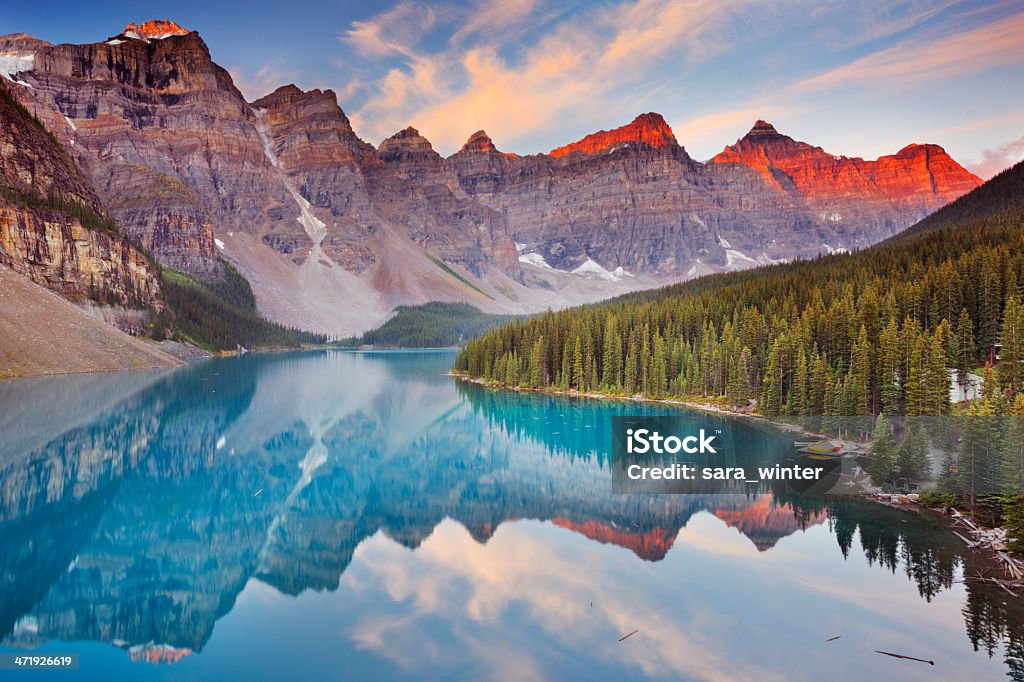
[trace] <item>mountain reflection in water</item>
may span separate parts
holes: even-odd
[[[171,371],[56,377],[0,383],[0,575],[1,650],[80,651],[80,676],[101,679],[115,669],[136,677],[164,677],[175,671],[191,679],[323,677],[341,669],[355,677],[588,678],[807,679],[881,676],[1024,677],[1024,611],[986,587],[956,583],[956,576],[986,567],[932,519],[848,498],[827,500],[777,495],[611,495],[607,456],[614,414],[679,414],[669,407],[493,391],[444,376],[452,354],[311,352],[242,356]],[[722,440],[746,463],[776,462],[791,454],[791,439],[769,427],[693,412],[694,427],[723,429]],[[885,648],[937,660],[934,672],[883,660],[871,650]],[[616,639],[636,628],[640,635],[620,644]]]

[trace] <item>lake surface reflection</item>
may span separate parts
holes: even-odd
[[[612,495],[608,459],[612,415],[680,413],[673,408],[491,391],[444,376],[454,356],[447,352],[309,352],[242,356],[171,371],[43,378],[0,383],[0,652],[78,652],[81,669],[51,673],[53,677],[211,679],[759,679],[1024,679],[1024,609],[1005,594],[955,580],[986,567],[936,520],[859,501],[773,495],[770,490],[734,495]],[[792,439],[766,427],[691,411],[694,427],[721,429],[732,450],[754,462],[780,461],[792,454]],[[934,666],[877,655],[876,648],[936,661]]]

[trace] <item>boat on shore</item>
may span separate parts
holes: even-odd
[[[858,456],[866,453],[866,449],[863,445],[835,439],[827,439],[818,441],[799,441],[794,443],[798,453],[805,455],[813,459],[838,459],[844,456]]]

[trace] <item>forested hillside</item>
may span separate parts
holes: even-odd
[[[998,355],[1001,361],[989,380],[1000,390],[991,392],[988,410],[1006,412],[1024,388],[1024,308],[1021,304],[1021,281],[1024,276],[1024,164],[1018,164],[894,239],[864,251],[702,279],[606,302],[511,322],[464,345],[454,369],[499,385],[595,391],[618,395],[724,401],[766,415],[937,415],[949,412],[949,368],[956,368],[961,378]]]
[[[499,315],[485,313],[466,303],[431,302],[417,306],[398,306],[395,310],[396,314],[384,324],[358,337],[345,339],[339,343],[344,346],[367,345],[408,348],[432,348],[451,347],[513,319],[513,315]]]
[[[161,274],[161,286],[166,308],[154,317],[153,336],[158,339],[175,337],[211,350],[234,350],[237,345],[252,347],[297,347],[303,344],[322,344],[327,342],[327,336],[285,327],[265,319],[258,312],[254,295],[248,281],[229,264],[224,263],[225,274],[222,279],[199,280],[165,267]]]

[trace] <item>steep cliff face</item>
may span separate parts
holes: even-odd
[[[710,160],[709,165],[746,167],[755,170],[771,189],[789,195],[797,202],[804,202],[810,210],[810,218],[818,223],[831,224],[842,241],[838,246],[859,247],[874,243],[906,227],[980,184],[981,180],[959,165],[938,145],[910,144],[895,154],[880,157],[875,161],[832,155],[824,150],[781,134],[770,123],[758,120],[748,134]]]
[[[316,90],[305,92],[290,84],[254,102],[268,158],[283,172],[293,194],[290,209],[293,214],[297,205],[308,201],[314,214],[319,214],[311,229],[302,219],[277,222],[271,233],[263,237],[264,242],[287,254],[295,254],[295,262],[301,264],[318,237],[325,257],[352,272],[361,274],[379,259],[368,242],[379,228],[360,167],[377,162],[374,148],[355,135],[333,92]],[[315,233],[321,229],[317,223],[323,223],[324,236]]]
[[[161,262],[204,278],[221,274],[220,255],[229,259],[250,280],[262,312],[277,322],[341,335],[361,332],[384,321],[394,304],[459,299],[496,310],[522,310],[484,282],[468,283],[498,264],[502,276],[518,273],[518,259],[501,217],[465,196],[457,197],[440,181],[406,183],[397,165],[383,162],[374,147],[356,137],[333,92],[284,87],[249,105],[223,69],[214,64],[200,35],[172,24],[146,22],[99,44],[55,46],[23,35],[0,37],[0,54],[17,56],[17,94],[69,148],[121,227],[151,250]]]
[[[791,233],[807,230],[805,211],[800,211],[789,197],[767,191],[759,178],[744,169],[724,176],[691,159],[659,115],[645,114],[622,128],[598,133],[546,155],[519,157],[503,154],[478,138],[447,160],[465,192],[504,214],[524,262],[564,271],[614,278],[619,267],[629,274],[646,273],[672,277],[698,274],[697,265],[726,267],[733,264],[728,250],[741,248],[749,263],[793,256],[785,247],[796,240]]]
[[[73,298],[81,298],[102,293],[111,299],[133,304],[159,306],[159,284],[154,267],[114,227],[105,216],[103,206],[79,171],[74,161],[44,129],[14,101],[5,85],[0,82],[0,264],[48,288]]]
[[[456,177],[446,166],[443,158],[433,150],[432,145],[413,128],[407,128],[381,143],[378,151],[385,166],[370,174],[370,181],[378,204],[385,207],[385,213],[391,221],[403,226],[410,239],[422,247],[434,249],[445,262],[459,265],[477,277],[484,277],[493,264],[506,275],[518,277],[519,269],[514,244],[504,217],[499,213],[475,201],[460,188]]]
[[[468,278],[483,277],[504,252],[504,265],[514,272],[517,266],[514,248],[500,217],[464,196],[453,196],[440,172],[443,160],[414,129],[405,130],[384,143],[379,151],[356,136],[332,91],[303,91],[287,85],[254,103],[258,127],[267,155],[300,211],[299,220],[283,226],[263,240],[276,248],[290,238],[300,246],[286,248],[297,253],[293,260],[311,283],[319,276],[329,279],[343,277],[350,296],[376,300],[379,308],[372,315],[381,320],[396,303],[420,303],[432,300],[468,300],[484,307],[498,305],[496,297],[482,292],[480,284],[470,284]],[[300,247],[304,242],[309,256],[306,262]],[[361,319],[362,328],[372,326],[371,320]]]
[[[147,246],[164,263],[209,277],[220,273],[211,225],[224,224],[237,228],[262,225],[261,212],[254,209],[253,195],[267,188],[258,179],[269,172],[246,105],[227,74],[211,62],[207,48],[196,33],[176,33],[162,39],[132,38],[129,30],[103,43],[83,45],[34,45],[30,88],[18,88],[17,95],[69,146],[121,228]],[[14,49],[0,38],[0,50]]]
[[[447,162],[468,194],[505,214],[523,261],[561,270],[582,269],[611,277],[620,266],[630,273],[653,273],[664,276],[694,276],[717,270],[734,269],[872,244],[907,226],[981,182],[934,145],[914,145],[873,162],[834,156],[780,134],[761,120],[747,136],[705,165],[690,159],[660,115],[645,113],[621,128],[596,133],[544,155],[517,157],[500,153],[481,131]]]

